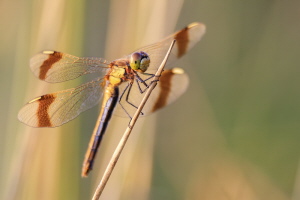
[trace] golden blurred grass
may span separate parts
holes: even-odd
[[[297,199],[299,195],[299,175],[298,175],[300,115],[299,75],[300,29],[298,24],[300,3],[296,1],[253,1],[249,2],[233,1],[229,2],[209,1],[92,1],[86,2],[78,1],[29,1],[25,2],[11,1],[0,1],[1,45],[0,49],[1,75],[0,81],[2,95],[0,101],[1,110],[0,121],[1,132],[0,147],[0,199],[85,199],[90,198],[117,143],[128,122],[124,119],[114,118],[104,139],[93,170],[89,178],[85,179],[80,178],[81,163],[98,113],[96,109],[84,113],[77,119],[60,128],[50,129],[33,129],[19,123],[16,118],[18,111],[25,102],[38,95],[78,85],[76,81],[56,86],[43,83],[35,78],[29,70],[28,61],[31,56],[44,49],[54,49],[80,56],[94,56],[115,59],[141,46],[158,40],[178,29],[194,21],[204,22],[208,29],[204,39],[177,65],[185,69],[190,75],[190,88],[184,96],[172,105],[153,116],[139,120],[139,126],[129,140],[103,195],[104,199]]]

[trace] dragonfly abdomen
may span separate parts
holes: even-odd
[[[83,162],[82,175],[84,177],[86,177],[93,166],[93,162],[95,158],[96,154],[101,142],[103,136],[105,132],[112,115],[114,109],[118,101],[119,93],[119,89],[111,84],[108,84],[105,90],[101,110],[91,139],[89,145],[89,147],[86,153],[84,163]]]

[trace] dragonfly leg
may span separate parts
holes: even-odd
[[[129,101],[129,96],[132,86],[133,83],[130,83],[131,86],[129,87],[126,97],[126,102],[135,108],[138,109],[138,107],[134,105],[134,104]],[[144,115],[143,111],[142,113],[141,111],[141,115]]]
[[[122,94],[121,94],[118,102],[122,108],[129,117],[131,120],[132,118],[125,108],[123,106],[121,102],[122,99],[127,89],[132,87],[132,85],[130,82],[123,91]]]
[[[126,99],[125,99],[127,103],[137,109],[138,107],[134,105],[134,104],[129,101],[129,96],[132,86],[132,82],[130,82],[123,91],[121,95],[120,94],[119,103],[120,105],[125,112],[129,117],[131,120],[132,118],[125,108],[124,107],[121,102],[122,99],[126,91],[127,91]],[[141,115],[144,115],[143,111],[142,113],[141,111]]]
[[[135,74],[137,83],[139,89],[141,94],[143,94],[149,87],[153,82],[157,82],[159,80],[151,81],[150,84],[147,84],[146,81],[147,81],[155,76],[155,74],[142,73],[145,75],[149,75],[150,77],[144,80],[137,74]],[[147,88],[143,89],[142,89],[139,82],[143,83],[143,85]]]
[[[150,76],[150,77],[142,81],[147,81],[155,76],[155,74],[145,73],[143,73],[143,75],[147,75]]]

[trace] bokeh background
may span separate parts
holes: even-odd
[[[176,0],[146,0],[142,1],[134,0],[117,1],[49,0],[40,1],[34,0],[21,1],[0,0],[0,82],[1,88],[0,109],[0,199],[50,199],[90,199],[121,136],[129,120],[114,117],[102,143],[93,171],[88,178],[80,178],[82,161],[98,114],[98,108],[87,111],[74,120],[59,128],[51,129],[44,128],[38,129],[28,127],[20,123],[17,119],[18,110],[28,101],[39,95],[75,86],[92,77],[87,77],[62,84],[46,84],[34,77],[29,68],[29,58],[42,50],[52,49],[80,56],[103,57],[110,60],[121,57],[144,45],[157,41],[192,22],[198,21],[207,25],[207,33],[199,44],[177,63],[178,67],[184,68],[190,76],[190,86],[187,92],[175,103],[154,115],[139,119],[138,125],[132,134],[110,179],[101,199],[203,199],[207,200],[224,199],[251,199],[293,200],[300,199],[300,168],[299,164],[300,146],[300,92],[299,88],[300,62],[300,0],[283,1],[279,0],[260,1]]]

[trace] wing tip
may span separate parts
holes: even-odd
[[[192,28],[197,26],[205,30],[206,29],[206,25],[200,22],[193,22],[189,24],[188,27],[188,28]]]
[[[202,23],[198,22],[194,22],[190,24],[186,27],[190,29],[192,28],[196,28],[197,29],[200,34],[201,32],[200,36],[204,35],[206,31],[206,25]]]
[[[35,124],[30,123],[28,120],[25,119],[28,118],[24,115],[27,113],[23,111],[24,107],[22,108],[21,109],[18,113],[17,118],[22,124],[23,124],[33,128],[37,128],[39,127]]]

